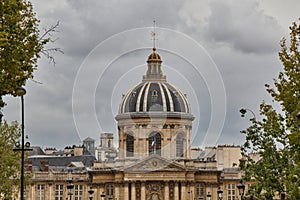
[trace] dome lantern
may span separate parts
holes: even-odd
[[[155,81],[153,80],[162,81],[166,81],[166,77],[164,76],[162,71],[161,66],[162,61],[160,55],[156,52],[156,48],[153,48],[153,51],[148,57],[147,63],[148,69],[145,76],[143,76],[143,81]]]

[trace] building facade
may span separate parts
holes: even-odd
[[[26,192],[28,199],[47,200],[63,200],[70,197],[76,200],[89,199],[88,190],[93,189],[93,199],[98,200],[110,199],[119,200],[191,200],[208,199],[206,195],[211,195],[211,200],[218,199],[217,192],[219,188],[223,190],[224,199],[231,200],[238,199],[237,185],[242,176],[238,168],[239,160],[241,156],[239,147],[231,146],[220,146],[204,150],[196,157],[192,155],[191,146],[192,123],[194,119],[186,95],[177,88],[168,82],[162,70],[162,60],[154,47],[147,60],[147,70],[142,82],[133,87],[124,95],[120,104],[119,112],[115,118],[118,126],[118,150],[116,159],[109,159],[103,155],[108,149],[112,149],[111,143],[114,139],[112,134],[101,134],[101,147],[95,150],[99,159],[94,161],[92,167],[74,160],[65,166],[55,166],[41,167],[43,163],[41,158],[39,163],[31,168],[32,176]],[[68,195],[67,186],[71,181],[74,186],[73,191]]]

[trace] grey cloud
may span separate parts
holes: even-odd
[[[237,50],[246,53],[269,53],[278,50],[278,42],[282,36],[283,32],[277,21],[273,18],[264,14],[263,11],[258,9],[258,2],[252,0],[240,1],[236,0],[226,1],[219,1],[215,0],[211,2],[211,15],[207,18],[206,39],[212,39],[219,43],[228,45]]]
[[[34,0],[33,5],[37,4],[37,12],[43,27],[47,27],[58,20],[62,23],[59,28],[59,32],[54,35],[60,38],[54,45],[62,48],[66,54],[55,55],[57,65],[53,68],[44,58],[39,62],[40,67],[35,74],[35,79],[41,81],[44,85],[38,85],[31,82],[27,83],[26,108],[26,130],[33,145],[52,146],[59,148],[73,144],[79,144],[81,139],[89,136],[97,140],[100,130],[96,127],[90,126],[86,116],[95,114],[104,131],[112,132],[117,135],[116,125],[114,118],[121,99],[121,94],[126,92],[135,84],[139,83],[146,70],[146,66],[141,67],[131,73],[128,78],[118,82],[119,77],[138,64],[144,64],[151,48],[136,52],[131,52],[117,59],[105,73],[92,97],[95,98],[94,113],[90,113],[85,107],[86,98],[91,98],[86,89],[90,86],[90,74],[83,74],[81,83],[78,89],[80,97],[74,101],[78,107],[77,114],[82,116],[83,132],[77,133],[73,116],[72,101],[73,87],[76,80],[75,77],[84,61],[92,49],[102,41],[115,34],[128,29],[152,26],[153,19],[157,20],[157,26],[179,30],[201,43],[206,47],[221,73],[225,85],[227,98],[227,116],[219,144],[232,143],[241,144],[243,137],[239,132],[249,124],[239,118],[238,109],[243,106],[257,108],[260,101],[267,96],[263,86],[265,82],[271,83],[279,68],[276,50],[281,36],[281,30],[276,21],[259,10],[255,1],[213,1],[210,5],[194,3],[170,0],[164,1],[155,0],[151,1],[130,0],[118,1],[98,0],[84,1],[61,0],[45,1]],[[204,79],[213,79],[213,77],[199,77],[187,63],[179,58],[166,52],[158,52],[162,55],[163,63],[163,70],[169,82],[180,87],[183,93],[187,93],[191,104],[193,113],[199,120],[199,128],[196,133],[197,123],[193,126],[194,136],[193,145],[214,145],[204,138],[210,122],[212,105],[209,92]],[[151,47],[150,30],[146,30],[144,37],[134,37],[117,40],[109,46],[105,47],[105,51],[95,55],[89,68],[95,71],[103,69],[105,58],[112,55],[118,56],[133,41],[144,46]],[[165,37],[162,32],[158,34],[158,48],[164,45],[171,50],[178,46],[188,54],[197,57],[203,56],[192,51],[187,44],[172,37]],[[19,101],[9,99],[9,106],[5,110],[5,117],[11,119],[19,119]],[[192,99],[192,90],[181,82],[172,69],[182,72],[182,75],[195,85],[194,89],[199,102]],[[211,66],[205,62],[197,63],[203,69],[209,70]],[[196,111],[196,106],[200,106],[200,111]],[[203,12],[202,9],[211,9]]]
[[[65,6],[59,7],[51,13],[51,17],[55,16],[57,18],[61,21],[60,29],[63,30],[59,41],[64,48],[65,52],[71,55],[80,56],[84,56],[97,45],[105,39],[119,32],[137,27],[153,26],[152,20],[156,19],[158,26],[169,27],[174,27],[180,20],[177,13],[181,5],[170,0],[162,3],[160,0],[150,1],[140,1],[136,0],[132,1],[89,1],[89,3],[82,1],[65,1]],[[145,40],[150,40],[150,35],[145,35]]]

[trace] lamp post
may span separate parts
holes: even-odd
[[[211,193],[209,191],[206,196],[207,197],[206,200],[211,200]]]
[[[283,191],[281,194],[280,192],[280,200],[285,200],[286,195]]]
[[[1,110],[0,111],[0,124],[2,121],[3,114]]]
[[[298,120],[298,124],[300,124],[300,110],[296,115],[296,116]]]
[[[24,97],[22,97],[26,94],[26,90],[22,87],[20,87],[15,90],[15,95],[21,97],[21,118],[22,122],[21,127],[21,147],[20,149],[20,145],[18,142],[14,145],[18,148],[12,149],[15,151],[21,151],[21,182],[20,195],[20,199],[23,200],[24,198],[24,155],[25,157],[24,153],[25,151],[29,151],[30,143],[28,142],[25,144],[24,145]],[[25,149],[25,146],[26,144],[27,149]]]
[[[240,180],[240,182],[237,186],[239,193],[240,197],[241,195],[241,200],[243,200],[244,190],[245,192],[245,186],[242,182],[242,180]]]
[[[255,113],[251,110],[247,108],[242,108],[240,109],[241,117],[245,117],[245,115],[247,112],[248,111],[252,114],[254,119],[256,119]]]
[[[73,194],[73,190],[74,186],[70,180],[69,183],[67,185],[68,192],[69,198],[69,200],[71,200]]]
[[[101,198],[99,199],[104,200],[105,200],[105,193],[103,191],[100,196]]]
[[[94,191],[91,187],[88,191],[89,195],[89,199],[92,200],[93,198]]]
[[[223,198],[223,191],[220,186],[217,191],[218,197],[219,200],[222,200]]]

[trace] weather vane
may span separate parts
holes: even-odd
[[[153,47],[155,50],[156,46],[155,48],[156,36],[156,22],[154,19],[153,24],[153,32],[152,30],[151,35],[153,42]]]

